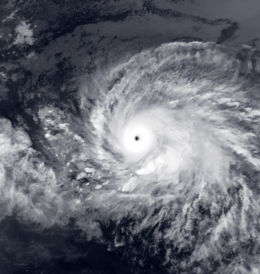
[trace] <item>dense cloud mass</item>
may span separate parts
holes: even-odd
[[[36,223],[43,229],[58,226],[62,228],[68,225],[72,219],[86,239],[107,244],[110,251],[119,254],[133,267],[140,270],[144,267],[155,273],[259,273],[259,217],[260,212],[259,195],[259,170],[260,166],[259,151],[259,82],[243,72],[243,66],[236,54],[212,43],[193,42],[189,43],[171,43],[147,50],[109,65],[81,80],[79,100],[81,115],[71,122],[63,111],[51,106],[40,108],[36,121],[45,132],[43,144],[57,155],[58,163],[47,163],[32,145],[29,136],[20,127],[13,127],[8,119],[1,119],[0,147],[1,179],[1,220],[15,213],[22,222]]]

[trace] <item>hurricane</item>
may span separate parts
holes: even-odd
[[[43,146],[50,151],[54,150],[59,160],[55,166],[47,162],[32,145],[26,130],[14,126],[6,119],[1,120],[0,148],[1,172],[1,220],[14,213],[20,221],[26,223],[35,223],[42,229],[58,226],[62,229],[72,220],[85,238],[107,245],[110,252],[120,254],[137,273],[142,273],[142,267],[148,267],[152,273],[259,273],[260,232],[259,175],[260,162],[259,153],[259,124],[260,120],[259,99],[260,83],[257,77],[243,73],[243,64],[236,52],[214,43],[191,42],[187,43],[175,42],[147,49],[109,64],[78,80],[80,115],[73,120],[69,120],[65,113],[50,105],[39,110],[39,123],[44,130]],[[54,134],[53,130],[58,130],[60,134]]]

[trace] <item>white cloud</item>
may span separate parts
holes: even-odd
[[[14,40],[14,44],[23,44],[25,43],[31,45],[34,43],[33,32],[30,28],[30,24],[26,24],[25,22],[21,22],[21,24],[16,27],[17,36],[15,42]]]

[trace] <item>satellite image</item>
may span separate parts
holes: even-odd
[[[260,11],[260,0],[0,0],[0,274],[260,274]]]

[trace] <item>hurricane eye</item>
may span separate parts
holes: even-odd
[[[152,126],[151,128],[145,119],[144,122],[141,114],[139,117],[138,115],[139,121],[135,118],[128,121],[122,131],[122,136],[121,138],[119,133],[120,142],[122,145],[122,149],[123,154],[127,157],[136,157],[138,158],[143,156],[150,151],[155,144],[155,136]]]

